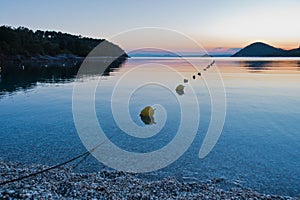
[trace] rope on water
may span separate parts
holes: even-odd
[[[35,176],[41,174],[59,167],[65,165],[78,159],[82,157],[82,159],[72,168],[75,168],[89,156],[91,152],[92,152],[99,147],[99,146],[105,142],[106,141],[104,141],[93,148],[71,159],[64,162],[50,167],[43,170],[39,171],[23,176],[13,179],[1,182],[0,185],[0,186],[3,185],[10,183],[16,182],[21,180]],[[208,65],[204,70],[205,70],[211,67],[215,62],[213,59],[213,62]],[[202,73],[198,72],[198,76],[201,76],[201,74]],[[196,75],[193,75],[193,79],[197,78],[196,77]],[[187,80],[184,80],[184,82],[187,82]],[[111,136],[110,140],[112,138]]]
[[[35,176],[46,172],[62,166],[67,164],[82,157],[86,157],[85,158],[92,152],[100,146],[103,142],[93,148],[73,158],[64,162],[39,171],[23,176],[13,179],[1,182],[0,185],[0,186],[3,185],[10,183],[16,182],[21,180]]]
[[[82,160],[80,160],[72,166],[72,169],[75,169],[76,168],[90,156],[92,154],[87,154],[80,159]]]

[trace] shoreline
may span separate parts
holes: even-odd
[[[12,183],[5,184],[0,186],[0,198],[3,199],[17,198],[52,199],[133,199],[224,199],[299,199],[299,197],[293,197],[265,194],[259,193],[253,190],[239,187],[234,187],[224,190],[218,183],[223,180],[219,179],[208,180],[203,182],[187,181],[180,181],[173,177],[162,178],[156,181],[151,181],[140,178],[136,174],[114,171],[103,170],[95,173],[74,173],[70,167],[61,167],[36,176]],[[48,166],[42,165],[27,165],[19,163],[6,162],[0,161],[0,182],[6,181],[38,171],[48,168]]]
[[[0,61],[3,62],[13,62],[17,63],[30,62],[48,62],[67,61],[74,61],[79,60],[79,61],[84,59],[84,57],[77,56],[73,54],[60,54],[58,55],[53,56],[47,55],[37,55],[33,56],[17,55],[0,55]]]
[[[61,54],[53,56],[47,55],[37,55],[33,56],[15,55],[1,55],[0,53],[0,62],[4,62],[2,63],[9,62],[15,63],[34,62],[59,62],[77,61],[82,62],[85,58],[86,60],[87,56],[84,56],[84,57],[72,54]],[[124,56],[124,54],[114,59],[116,60],[120,60],[128,58],[130,58],[129,56],[125,54]],[[112,58],[113,57],[105,56],[99,56],[99,58],[103,58],[104,60],[108,58]]]

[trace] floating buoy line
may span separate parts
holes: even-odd
[[[204,68],[203,71],[207,71],[209,68],[215,64],[215,60],[213,60],[210,64],[206,65],[208,66]],[[202,74],[201,72],[197,72],[197,73],[192,75],[192,79],[196,79],[197,76],[200,76],[201,78]],[[184,79],[184,83],[188,83],[188,79]]]
[[[177,94],[182,95],[184,94],[184,86],[180,84],[180,85],[177,86],[175,90]],[[215,64],[215,60],[214,60],[204,68],[203,71],[207,71],[209,68]],[[197,73],[192,75],[192,79],[194,80],[198,77],[197,76],[201,77],[202,75],[202,73],[201,72],[197,72]],[[189,81],[189,80],[185,78],[183,81],[183,83],[188,83]]]
[[[145,125],[149,125],[156,124],[154,120],[154,110],[151,106],[147,106],[141,111],[140,115],[141,119],[144,123]],[[181,84],[179,84],[175,89],[176,93],[181,96],[182,95],[184,94],[184,90],[185,86]],[[204,68],[203,71],[207,71],[209,68],[215,64],[215,60],[214,60]],[[202,76],[201,72],[198,71],[197,73],[192,75],[192,79],[194,80],[198,77],[197,76],[201,77]],[[186,78],[184,78],[183,83],[187,83],[190,81]]]
[[[95,147],[64,162],[58,164],[39,171],[22,176],[21,176],[17,178],[1,182],[0,181],[0,185],[3,185],[23,180],[24,179],[30,178],[57,168],[65,165],[81,158],[82,158],[79,162],[74,165],[73,168],[77,167],[81,162],[82,162],[94,151],[106,141],[104,141],[99,144],[95,146]],[[154,110],[151,106],[147,106],[140,112],[140,117],[144,119],[143,122],[146,124],[155,124],[154,119],[154,114],[155,108]],[[176,88],[176,92],[180,95],[184,94],[184,85],[179,84]],[[207,67],[203,69],[205,71],[215,64],[215,63],[214,59]],[[197,71],[197,74],[192,76],[193,79],[196,79],[196,75],[201,77],[201,73]],[[183,83],[188,83],[188,79],[184,79]],[[108,139],[111,140],[114,135]],[[0,68],[0,73],[1,71],[1,66]]]

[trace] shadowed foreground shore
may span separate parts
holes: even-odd
[[[219,180],[209,180],[205,182],[181,182],[172,177],[165,178],[159,181],[147,181],[139,178],[134,174],[112,171],[103,171],[96,173],[75,173],[69,168],[59,168],[36,176],[13,183],[2,185],[0,187],[0,199],[20,198],[25,199],[29,198],[40,199],[130,199],[297,199],[299,198],[285,197],[274,195],[261,194],[252,190],[235,187],[227,190],[221,189],[218,184]],[[0,182],[4,181],[45,169],[48,166],[38,165],[33,165],[27,166],[17,163],[7,163],[0,161]]]

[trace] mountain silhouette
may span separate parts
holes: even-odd
[[[296,49],[288,50],[286,50],[274,47],[270,45],[260,42],[256,42],[247,46],[231,56],[234,57],[300,57],[300,47]]]

